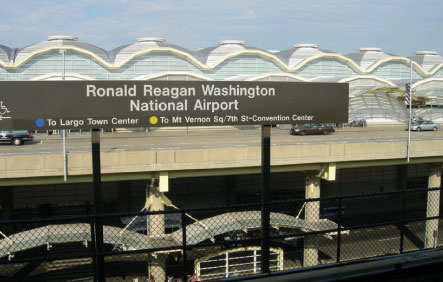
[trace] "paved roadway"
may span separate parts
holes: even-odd
[[[393,254],[398,254],[400,246],[400,229],[396,226],[389,225],[373,228],[367,228],[351,230],[349,234],[343,234],[341,241],[341,261],[355,260],[378,256]],[[404,252],[408,252],[420,250],[424,248],[425,222],[421,221],[407,224],[405,229],[404,244]],[[322,235],[314,235],[318,241],[319,260],[325,263],[331,263],[336,262],[337,248],[337,240],[328,239]],[[287,267],[301,267],[301,260],[304,252],[300,249],[294,252],[297,257],[296,261],[292,260],[287,262]],[[443,232],[439,232],[436,243],[440,247],[443,242]],[[439,225],[439,230],[443,229],[443,222],[441,219]]]
[[[359,259],[367,257],[391,254],[398,254],[400,245],[400,229],[396,226],[389,225],[375,228],[368,228],[353,230],[347,235],[342,236],[341,260],[348,260]],[[406,252],[419,250],[424,248],[425,226],[425,221],[408,223],[405,228],[404,245],[404,251]],[[332,241],[323,237],[320,244],[320,249],[328,258],[336,259],[336,240]],[[442,232],[439,232],[436,244],[442,244],[443,236]],[[442,223],[440,220],[439,230],[443,229]]]
[[[174,150],[196,148],[239,147],[261,146],[261,131],[259,127],[229,128],[194,128],[190,127],[187,133],[186,128],[170,129],[159,129],[148,132],[130,132],[106,133],[101,135],[101,150],[105,152],[116,151],[161,150]],[[281,130],[277,128],[272,128],[271,142],[272,146],[287,145],[301,145],[325,143],[351,143],[374,142],[387,142],[406,141],[408,137],[408,132],[404,130],[404,126],[369,126],[365,128],[351,128],[337,129],[335,133],[325,136],[321,135],[309,136],[290,136],[287,130]],[[59,136],[40,134],[35,136],[35,142],[20,147],[4,144],[0,144],[0,155],[47,154],[61,153],[62,141]],[[91,151],[90,132],[80,134],[74,131],[67,139],[66,145],[68,153],[86,153]],[[411,132],[411,142],[423,140],[443,140],[443,129],[433,132]]]

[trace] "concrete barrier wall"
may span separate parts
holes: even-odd
[[[106,152],[101,154],[102,174],[109,174],[142,172],[163,171],[172,171],[206,169],[246,168],[260,166],[261,158],[261,147],[225,148],[169,150],[147,151]],[[318,144],[273,146],[271,149],[272,165],[277,166],[305,164],[341,163],[384,160],[406,160],[407,149],[406,142],[376,142],[370,143]],[[0,179],[17,178],[59,176],[63,175],[63,156],[59,154],[34,154],[36,155],[0,156]],[[411,158],[432,157],[443,157],[443,140],[431,140],[429,141],[413,141],[411,148]],[[72,176],[77,175],[91,175],[91,153],[78,153],[76,154],[68,154],[68,174]]]

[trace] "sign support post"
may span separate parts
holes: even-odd
[[[96,276],[96,281],[101,282],[105,282],[104,264],[103,247],[103,219],[100,217],[102,213],[101,185],[101,172],[100,149],[100,129],[93,129],[91,133],[92,156],[92,160],[94,200],[94,211],[95,219],[94,217],[95,240],[95,252],[96,258],[95,262]]]
[[[262,233],[261,256],[261,273],[269,273],[270,244],[269,240],[270,234],[270,214],[268,205],[270,192],[270,160],[271,152],[270,145],[271,125],[262,125],[261,148],[261,215],[261,221],[262,225],[261,227]]]

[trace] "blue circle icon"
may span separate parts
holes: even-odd
[[[39,118],[35,121],[36,126],[39,127],[43,127],[45,123],[44,120],[45,119]]]

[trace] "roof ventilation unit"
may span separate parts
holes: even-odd
[[[48,41],[65,40],[73,41],[77,41],[79,39],[75,36],[61,35],[53,35],[55,36],[50,36],[48,37]]]
[[[137,42],[152,42],[161,43],[166,41],[166,39],[157,37],[142,37],[144,38],[139,38],[138,37]]]
[[[245,41],[237,40],[223,40],[225,41],[221,41],[220,40],[219,45],[238,45],[245,46],[246,44],[246,42]]]
[[[382,52],[382,49],[380,48],[372,47],[368,47],[366,48],[360,48],[358,49],[360,53],[361,52]]]
[[[419,51],[415,52],[415,55],[437,55],[439,54],[435,51]]]
[[[294,47],[293,48],[297,49],[300,48],[309,48],[318,49],[318,45],[316,44],[296,44],[292,46]]]

